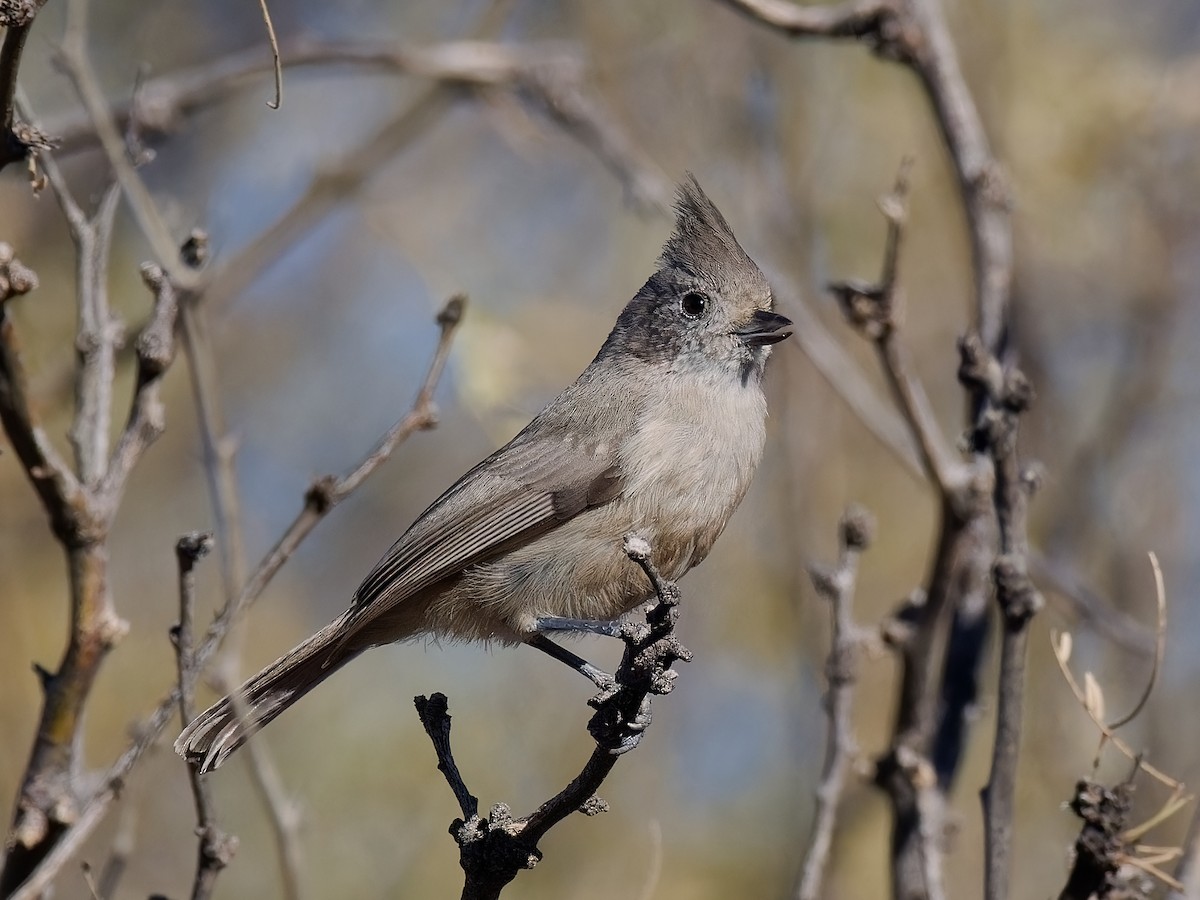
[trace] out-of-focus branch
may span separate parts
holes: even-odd
[[[217,365],[208,330],[206,305],[194,301],[182,309],[180,328],[198,420],[206,477],[213,510],[225,603],[233,603],[239,595],[246,578],[246,564],[242,530],[241,503],[236,470],[236,439],[227,433],[217,375]],[[299,834],[301,819],[297,806],[289,797],[265,744],[253,741],[246,755],[251,780],[262,801],[272,829],[285,900],[299,900],[302,886]],[[227,642],[227,653],[212,678],[221,692],[232,694],[241,682],[237,669],[238,640]],[[185,264],[197,269],[203,267],[208,255],[208,236],[201,229],[194,229],[182,253]]]
[[[130,158],[121,132],[113,116],[91,64],[86,45],[87,34],[86,3],[72,0],[67,4],[67,21],[61,46],[60,65],[72,82],[140,229],[154,250],[158,264],[179,291],[187,293],[198,287],[198,279],[193,271],[179,264],[178,250],[180,242],[173,239],[145,183],[137,173],[134,163]]]
[[[987,537],[985,520],[987,485],[979,465],[952,459],[923,388],[900,341],[902,292],[897,277],[906,209],[907,163],[902,165],[894,191],[879,204],[889,224],[881,281],[873,284],[843,281],[830,285],[850,324],[874,343],[893,395],[917,446],[925,474],[939,494],[941,523],[935,558],[921,602],[908,611],[902,639],[893,640],[901,660],[901,682],[891,746],[877,764],[876,783],[887,792],[893,808],[892,873],[894,894],[906,898],[941,897],[941,848],[943,825],[944,788],[951,774],[937,770],[933,763],[934,744],[942,725],[963,712],[942,704],[946,679],[963,677],[963,673],[951,672],[947,659],[965,667],[969,678],[978,662],[974,655],[964,658],[951,647],[952,622],[986,569]]]
[[[976,327],[985,346],[994,353],[1001,353],[1012,282],[1012,244],[1009,186],[992,153],[981,120],[961,72],[956,51],[938,0],[864,0],[836,6],[799,6],[783,0],[722,0],[725,4],[759,22],[792,37],[853,38],[863,42],[882,58],[897,61],[912,69],[920,79],[955,170],[968,219],[975,277]]]
[[[815,819],[797,892],[798,900],[818,900],[822,895],[822,886],[831,850],[840,802],[847,776],[859,751],[852,721],[852,708],[858,655],[867,638],[865,632],[853,620],[852,607],[859,555],[870,545],[875,522],[865,508],[851,507],[844,513],[839,528],[839,557],[835,568],[809,567],[814,588],[831,606],[831,646],[825,672],[829,683],[825,701],[829,724],[823,770],[816,794],[817,802]]]
[[[1022,723],[1029,622],[1044,603],[1029,574],[1027,526],[1027,501],[1037,482],[1035,476],[1021,469],[1017,451],[1018,417],[1027,410],[1034,392],[1022,373],[1014,367],[1005,367],[989,353],[978,336],[969,336],[960,341],[960,379],[975,399],[981,417],[972,437],[977,452],[986,452],[992,460],[995,482],[993,497],[999,529],[999,551],[992,569],[1002,626],[1000,675],[997,693],[997,721],[990,777],[982,792],[985,832],[985,897],[989,900],[1005,900],[1009,895],[1015,787]]]
[[[593,153],[621,180],[633,201],[643,208],[669,210],[672,193],[670,184],[617,126],[612,115],[587,94],[582,83],[582,65],[562,44],[517,47],[483,41],[464,41],[418,47],[376,42],[335,42],[301,38],[281,45],[280,54],[287,68],[348,65],[381,69],[431,80],[452,92],[474,93],[500,89],[512,91],[541,111]],[[270,68],[257,50],[238,53],[194,69],[146,81],[137,103],[118,104],[113,113],[118,124],[130,121],[141,132],[164,134],[176,128],[188,115],[222,100]],[[59,136],[62,152],[72,152],[96,141],[97,132],[93,121],[74,116],[51,123],[47,130]],[[378,169],[347,162],[339,170],[372,174]]]
[[[882,367],[895,400],[916,442],[925,476],[937,487],[945,503],[955,504],[969,473],[963,464],[953,460],[922,384],[915,375],[907,349],[896,337],[899,323],[903,320],[903,293],[898,279],[900,250],[904,229],[910,160],[902,163],[892,193],[880,200],[880,208],[889,224],[882,273],[879,281],[873,284],[851,281],[833,282],[829,287],[839,303],[848,322],[872,341],[881,357]]]
[[[434,427],[437,420],[432,396],[447,361],[453,338],[465,307],[465,297],[453,297],[438,316],[441,333],[431,365],[410,411],[384,437],[372,451],[353,471],[341,478],[330,475],[315,482],[306,493],[304,508],[256,568],[235,601],[226,605],[209,628],[192,658],[197,672],[202,671],[219,652],[231,628],[262,593],[275,574],[312,530],[336,504],[342,501],[368,477],[413,433]],[[70,827],[61,831],[45,850],[44,856],[10,900],[36,900],[49,886],[60,871],[107,814],[125,780],[159,738],[177,709],[178,695],[178,688],[166,695],[137,731],[137,739],[107,771],[100,788],[92,794]]]
[[[926,787],[929,752],[939,713],[940,687],[950,675],[946,660],[961,661],[973,673],[980,659],[977,651],[967,658],[950,644],[950,622],[965,598],[979,594],[979,580],[993,554],[993,540],[983,498],[994,491],[996,511],[1002,518],[1001,552],[994,568],[998,588],[1013,597],[1012,608],[1029,610],[1006,625],[1006,674],[1001,688],[1005,738],[1015,744],[1020,714],[1020,694],[1012,679],[1023,677],[1024,622],[1036,607],[1024,538],[1024,488],[1015,461],[1015,417],[1003,417],[1005,396],[972,387],[968,426],[976,437],[999,416],[1007,426],[988,443],[976,441],[970,463],[956,467],[958,477],[948,481],[945,457],[930,440],[936,432],[918,395],[905,391],[904,359],[882,351],[885,370],[942,497],[942,527],[924,606],[914,611],[915,621],[901,649],[903,672],[893,745],[879,765],[878,778],[893,800],[893,893],[904,898],[933,896],[939,888],[928,864],[938,839],[940,798]],[[1000,167],[993,157],[977,111],[958,64],[957,54],[937,0],[878,0],[832,7],[801,7],[773,0],[724,0],[741,13],[793,37],[851,37],[867,43],[876,54],[909,67],[920,79],[956,174],[970,233],[975,285],[974,339],[990,360],[1005,360],[1012,273],[1012,244],[1008,188]],[[989,897],[1001,896],[1008,880],[992,867],[987,878]],[[998,807],[993,826],[1007,810]],[[989,856],[990,863],[1002,864],[1001,856]],[[876,299],[887,300],[886,289]]]
[[[195,533],[180,538],[176,546],[179,575],[180,619],[172,634],[177,656],[179,709],[183,727],[195,717],[194,696],[197,669],[193,661],[193,617],[195,606],[195,565],[212,550],[212,535]],[[237,839],[225,833],[216,822],[215,808],[207,778],[199,772],[198,765],[188,764],[190,781],[196,810],[199,841],[197,867],[191,896],[193,900],[206,900],[211,896],[217,876],[228,864],[237,848]]]
[[[612,686],[588,701],[596,711],[587,727],[597,745],[579,775],[569,785],[526,817],[514,817],[506,804],[495,804],[485,820],[478,813],[478,800],[470,793],[452,756],[449,739],[450,723],[444,694],[414,698],[418,713],[438,755],[438,765],[455,795],[464,817],[453,822],[450,830],[460,849],[460,861],[465,873],[464,900],[494,900],[521,870],[531,868],[543,857],[537,845],[550,829],[575,811],[591,816],[606,811],[608,805],[594,796],[620,756],[636,747],[650,720],[650,695],[670,693],[677,675],[669,666],[692,657],[673,634],[678,614],[679,591],[674,583],[665,581],[651,562],[648,542],[630,534],[625,541],[625,553],[644,570],[659,600],[648,611],[645,624],[626,623],[619,634],[626,647]]]
[[[22,54],[35,17],[47,0],[3,0],[0,4],[0,24],[5,30],[3,41],[0,45],[0,170],[10,163],[24,160],[32,149],[46,149],[47,145],[44,135],[28,124],[17,121],[15,103],[18,75]]]
[[[1169,900],[1200,900],[1200,807],[1193,814],[1183,846],[1181,856],[1176,868],[1176,876],[1180,883],[1180,888],[1169,895]]]
[[[83,488],[65,460],[60,455],[49,438],[32,403],[28,375],[21,356],[20,343],[7,307],[11,299],[28,293],[38,286],[37,275],[17,260],[9,244],[0,243],[0,422],[48,516],[55,534],[61,538],[71,533],[74,521],[73,509],[83,505]]]
[[[103,659],[128,628],[115,612],[107,580],[107,538],[118,508],[127,473],[161,429],[156,387],[172,356],[175,305],[172,293],[159,291],[147,269],[147,282],[156,292],[155,315],[137,345],[139,371],[129,423],[112,458],[107,460],[90,484],[82,484],[59,462],[51,462],[45,472],[30,472],[36,486],[70,483],[70,496],[48,486],[39,491],[50,510],[53,527],[68,556],[71,624],[67,647],[57,672],[41,671],[45,698],[39,726],[16,806],[4,870],[0,878],[0,895],[14,892],[66,831],[76,824],[86,797],[80,794],[81,741],[79,729],[86,700]],[[23,397],[23,375],[12,339],[11,323],[5,321],[0,386],[0,407],[10,439],[24,459],[36,460],[40,451],[37,425]],[[107,435],[99,436],[93,430],[108,427],[108,417],[81,401],[72,430],[80,455],[80,467],[92,468],[107,446]],[[97,240],[98,221],[68,214],[81,256],[81,283],[100,284],[102,274],[83,270],[82,259],[89,259],[104,272],[107,256],[87,255]],[[112,378],[112,366],[94,366],[82,381],[81,397],[94,393],[111,398],[111,384],[101,389],[87,383],[87,378]],[[81,315],[79,347],[88,348],[90,322]],[[112,335],[112,322],[100,322],[101,332]]]

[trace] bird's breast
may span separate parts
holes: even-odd
[[[766,401],[758,383],[725,378],[666,378],[652,402],[645,407],[633,434],[624,442],[620,458],[632,530],[642,534],[664,559],[671,577],[678,577],[705,556],[744,495],[761,458],[765,436]]]

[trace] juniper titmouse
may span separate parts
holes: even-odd
[[[546,631],[574,630],[617,619],[651,597],[645,576],[623,553],[623,536],[634,532],[650,542],[653,561],[666,578],[676,579],[704,559],[745,493],[763,452],[766,408],[761,379],[771,345],[790,335],[792,322],[772,311],[773,297],[765,277],[740,246],[719,212],[691,176],[678,189],[676,228],[662,250],[659,268],[627,305],[598,354],[585,371],[512,440],[459,479],[412,524],[361,584],[348,611],[191,722],[175,744],[177,752],[208,770],[219,765],[250,736],[329,675],[368,648],[423,635],[536,646],[589,671],[584,662],[548,640]]]

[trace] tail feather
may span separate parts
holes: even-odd
[[[181,733],[174,746],[175,752],[205,772],[217,768],[251,736],[274,719],[294,702],[367,648],[343,633],[347,617],[343,615],[243,684],[237,691],[221,700],[195,718]]]

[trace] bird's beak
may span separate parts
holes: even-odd
[[[748,344],[752,346],[763,346],[772,344],[782,341],[792,334],[792,322],[788,318],[773,312],[765,310],[757,310],[747,325],[735,332],[740,337]]]

